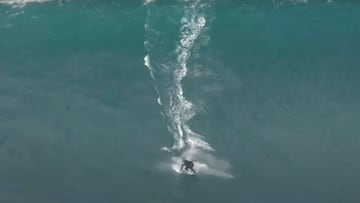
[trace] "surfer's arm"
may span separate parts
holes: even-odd
[[[184,164],[182,164],[180,170],[181,172],[183,170]]]

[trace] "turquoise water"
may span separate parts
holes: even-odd
[[[0,0],[0,202],[11,203],[34,202],[38,203],[147,202],[161,203],[200,202],[237,202],[270,203],[275,202],[310,203],[356,203],[360,201],[359,189],[360,119],[360,58],[360,4],[355,1],[255,1],[214,0],[174,1],[156,0],[148,3],[140,1],[57,1],[35,2]],[[194,160],[198,176],[189,176],[178,173],[180,157]]]

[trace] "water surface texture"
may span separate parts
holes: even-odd
[[[228,202],[249,203],[360,203],[360,160],[360,2],[331,0],[276,0],[272,1],[222,0],[148,0],[144,1],[56,0],[0,0],[0,203],[116,203],[120,202],[139,203]],[[181,158],[193,159],[198,175],[190,176],[179,173]]]

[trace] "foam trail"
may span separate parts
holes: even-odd
[[[184,97],[181,82],[186,75],[188,70],[187,67],[187,61],[191,55],[191,51],[196,39],[197,39],[206,23],[206,20],[203,13],[198,12],[198,7],[203,4],[199,1],[195,1],[192,3],[187,3],[184,8],[185,10],[184,15],[181,19],[180,38],[175,50],[176,55],[177,55],[175,64],[170,65],[174,66],[169,68],[170,64],[162,64],[162,71],[169,69],[173,69],[169,78],[172,78],[171,85],[167,84],[167,93],[164,95],[160,95],[158,102],[161,106],[161,97],[167,97],[169,104],[168,108],[164,112],[167,117],[169,117],[170,122],[168,126],[169,130],[174,135],[174,144],[172,148],[174,150],[180,150],[187,146],[196,146],[201,147],[206,150],[213,150],[207,142],[202,139],[204,138],[191,131],[187,124],[187,123],[195,114],[194,105]],[[155,71],[159,71],[153,68],[150,61],[150,53],[144,57],[144,65],[149,68],[152,78],[156,81]],[[156,33],[156,32],[148,21],[144,26],[147,31]],[[147,49],[154,45],[149,41],[145,41],[144,44]]]
[[[167,124],[169,132],[173,135],[174,141],[172,148],[164,147],[161,149],[164,151],[181,153],[181,155],[172,157],[170,167],[177,172],[180,167],[182,157],[195,161],[195,168],[199,170],[200,174],[212,175],[228,178],[232,176],[224,172],[229,168],[226,162],[220,162],[214,158],[210,153],[214,150],[203,136],[191,130],[188,124],[190,120],[196,113],[196,106],[185,98],[182,86],[182,80],[186,77],[188,70],[188,61],[191,56],[192,52],[196,52],[196,41],[201,34],[206,24],[206,18],[204,10],[209,5],[208,1],[194,0],[192,1],[184,1],[182,9],[183,15],[179,18],[180,24],[179,31],[179,39],[171,54],[163,51],[166,47],[165,45],[172,45],[173,42],[166,43],[160,35],[167,32],[162,30],[162,27],[157,27],[162,19],[160,17],[161,7],[156,7],[156,2],[145,1],[148,8],[148,16],[144,27],[146,31],[144,46],[148,53],[144,58],[144,65],[148,68],[155,83],[155,88],[159,96],[158,101],[159,105],[162,106],[162,114]],[[180,6],[176,4],[176,9]]]

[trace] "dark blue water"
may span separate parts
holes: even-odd
[[[302,203],[356,203],[360,201],[359,189],[360,119],[360,71],[358,67],[360,63],[360,4],[355,1],[207,1],[203,0],[185,1],[122,2],[118,1],[59,1],[33,2],[0,0],[0,203],[30,203],[155,202],[242,202],[265,203],[279,202]],[[178,173],[181,157],[193,160],[198,173],[195,177]]]

